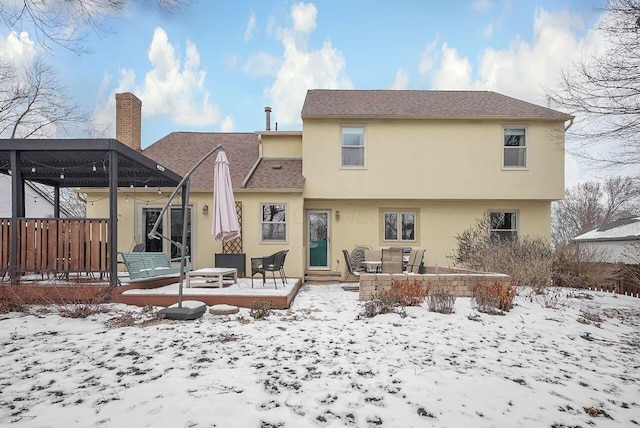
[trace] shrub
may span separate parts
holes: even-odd
[[[389,292],[397,301],[399,306],[418,306],[424,303],[426,297],[429,293],[428,289],[422,286],[421,282],[416,280],[411,281],[407,280],[400,281],[396,280],[392,284],[391,290]]]
[[[424,303],[425,299],[429,292],[427,288],[423,287],[420,281],[415,280],[411,281],[407,280],[401,281],[394,281],[390,289],[381,291],[376,293],[372,293],[370,300],[363,304],[363,310],[360,315],[367,318],[373,317],[379,314],[390,313],[397,313],[402,316],[407,316],[404,307],[409,306],[418,306]]]
[[[427,298],[429,311],[434,312],[445,314],[450,314],[454,312],[454,307],[456,298],[454,294],[444,289],[436,289],[435,291],[431,292]]]
[[[513,308],[513,302],[516,296],[516,292],[513,286],[496,282],[492,284],[486,283],[478,283],[473,286],[472,291],[473,295],[472,302],[476,307],[478,311],[490,314],[502,314]]]
[[[563,290],[559,289],[547,288],[544,293],[535,296],[537,302],[539,302],[543,307],[551,309],[559,309],[566,306],[568,301],[569,297]]]
[[[254,301],[252,305],[249,315],[257,320],[263,320],[267,318],[272,312],[273,302],[266,302],[262,303],[258,301]]]
[[[577,288],[591,288],[613,283],[620,278],[622,272],[619,266],[613,264],[605,263],[609,255],[605,251],[577,245],[579,244],[571,243],[556,246],[554,255],[552,279],[555,286],[559,286]]]
[[[406,315],[404,307],[399,304],[395,296],[388,291],[383,291],[378,293],[373,293],[370,300],[366,301],[363,305],[363,310],[360,315],[366,318],[371,318],[377,316],[375,315],[390,313],[396,313],[403,317]]]
[[[553,258],[550,243],[544,239],[522,236],[514,240],[501,238],[490,233],[491,225],[489,215],[477,219],[475,225],[456,236],[458,244],[455,256],[456,263],[463,267],[478,271],[503,273],[511,276],[514,285],[526,285],[536,288],[543,287],[551,284],[551,277]]]

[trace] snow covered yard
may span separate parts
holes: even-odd
[[[543,308],[541,296],[517,296],[516,307],[503,317],[476,313],[468,298],[457,298],[454,315],[430,313],[425,306],[408,308],[406,318],[393,314],[357,319],[363,308],[355,293],[333,286],[303,286],[290,310],[276,311],[265,320],[255,320],[246,308],[231,316],[206,315],[192,322],[160,321],[129,327],[114,326],[123,315],[145,316],[141,308],[108,304],[109,311],[83,319],[63,318],[53,313],[0,315],[0,424],[21,427],[143,427],[424,427],[628,427],[640,424],[640,299],[603,293],[563,290],[556,296],[563,305],[560,309]]]

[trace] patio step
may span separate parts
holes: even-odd
[[[333,284],[341,282],[341,273],[334,271],[324,271],[307,270],[305,273],[305,283],[314,284]]]

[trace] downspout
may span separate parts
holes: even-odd
[[[573,124],[574,123],[574,119],[573,117],[569,120],[569,124],[567,125],[565,125],[564,131],[566,132]]]

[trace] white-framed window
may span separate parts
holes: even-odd
[[[525,127],[503,127],[503,168],[527,168],[527,148],[526,141],[527,133]]]
[[[416,222],[417,216],[416,212],[408,211],[385,211],[383,214],[383,223],[384,227],[383,234],[384,241],[396,241],[400,242],[407,241],[416,241]]]
[[[513,211],[493,211],[489,213],[490,223],[490,232],[492,237],[508,240],[517,240],[517,212]]]
[[[152,229],[162,209],[161,207],[150,207],[144,206],[141,211],[142,221],[142,243],[144,243],[144,251],[149,252],[168,252],[171,258],[176,258],[181,256],[180,252],[177,246],[173,244],[170,245],[170,249],[165,247],[166,240],[160,239],[149,239],[148,234]],[[170,237],[172,241],[182,243],[182,235],[183,213],[181,207],[172,207],[167,210],[157,230],[159,233]],[[188,206],[186,245],[189,247],[189,252],[193,258],[193,253],[191,245],[192,239],[192,219],[193,211],[192,206]],[[163,233],[166,229],[170,230],[170,234]]]
[[[365,167],[365,130],[363,126],[341,126],[341,167],[353,167],[360,168]]]
[[[282,204],[265,203],[261,205],[261,238],[262,242],[287,242],[287,204]]]

